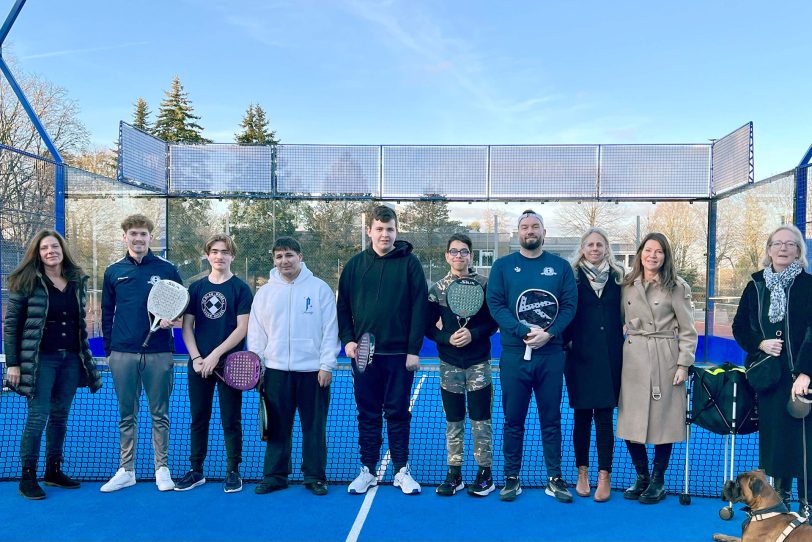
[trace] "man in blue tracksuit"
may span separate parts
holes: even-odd
[[[105,270],[102,298],[102,327],[105,349],[119,404],[120,456],[120,467],[114,476],[100,488],[102,492],[116,491],[136,484],[134,471],[137,436],[138,406],[142,385],[146,393],[152,421],[152,438],[157,487],[162,491],[173,490],[174,486],[168,466],[169,422],[168,409],[173,380],[173,363],[174,341],[172,333],[173,322],[161,320],[159,329],[154,332],[146,348],[141,347],[149,331],[151,323],[147,308],[147,299],[153,284],[163,279],[183,283],[175,265],[153,253],[148,247],[153,238],[154,224],[148,217],[138,214],[126,217],[121,225],[127,253],[123,258],[112,264]]]
[[[562,396],[564,358],[562,334],[574,317],[577,304],[577,288],[571,267],[566,260],[542,250],[545,234],[542,217],[529,209],[518,218],[518,234],[521,250],[500,258],[493,265],[488,281],[487,301],[492,315],[499,325],[502,347],[500,362],[503,407],[505,415],[504,442],[503,451],[505,458],[505,486],[500,492],[501,500],[512,501],[521,493],[519,474],[521,467],[525,422],[531,396],[535,392],[541,429],[544,457],[548,478],[546,493],[562,502],[572,502],[572,497],[561,475],[561,428],[560,407]],[[527,289],[540,289],[548,291],[557,298],[559,305],[558,316],[548,329],[530,328],[519,321],[515,312],[518,296]],[[533,348],[530,362],[523,360],[526,346]]]

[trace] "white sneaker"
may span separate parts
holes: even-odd
[[[408,465],[401,468],[399,472],[395,475],[394,482],[394,487],[400,487],[403,493],[409,495],[413,495],[421,493],[421,485],[415,481],[411,475]]]
[[[134,471],[130,470],[126,470],[123,468],[119,468],[115,475],[106,483],[100,488],[100,492],[112,492],[135,485],[136,481]]]
[[[377,485],[377,477],[369,471],[368,467],[363,466],[360,471],[359,475],[348,485],[348,494],[365,494],[369,488]]]
[[[155,472],[156,478],[156,484],[160,492],[161,491],[170,491],[174,489],[175,485],[171,477],[171,473],[167,467],[161,467]]]

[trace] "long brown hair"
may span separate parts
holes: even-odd
[[[653,232],[646,235],[638,247],[632,266],[632,270],[625,278],[624,285],[629,286],[633,284],[636,279],[643,276],[643,270],[641,254],[646,243],[651,240],[655,241],[660,244],[663,251],[664,258],[663,263],[658,273],[661,286],[671,291],[677,284],[677,273],[672,250],[667,238],[664,234],[657,232]]]
[[[10,292],[19,293],[30,295],[35,288],[38,281],[38,275],[44,274],[44,266],[39,254],[40,243],[47,237],[51,236],[57,239],[61,247],[63,255],[62,268],[62,275],[68,280],[79,284],[84,274],[80,266],[78,266],[70,253],[65,239],[57,231],[46,229],[38,231],[29,243],[22,261],[8,277],[8,288]]]

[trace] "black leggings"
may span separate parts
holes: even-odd
[[[613,408],[604,408],[602,409],[574,409],[573,442],[576,462],[576,466],[589,466],[589,449],[590,445],[592,420],[595,419],[596,445],[597,449],[599,470],[612,472],[614,442],[613,423]]]
[[[667,469],[673,446],[672,442],[665,444],[658,444],[654,446],[655,451],[654,462],[654,469],[663,471],[664,473]],[[635,443],[627,440],[626,442],[632,461],[635,466],[640,465],[645,465],[648,469],[648,457],[646,445],[639,443]]]

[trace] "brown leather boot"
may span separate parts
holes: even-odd
[[[576,494],[581,497],[589,497],[591,492],[588,476],[588,466],[578,466],[578,476],[576,485],[575,490]]]
[[[594,496],[594,501],[599,502],[605,502],[609,500],[611,496],[611,474],[605,470],[600,470],[599,474],[597,487]]]

